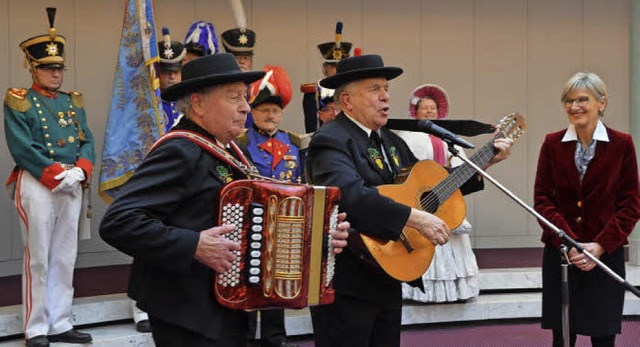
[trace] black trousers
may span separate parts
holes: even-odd
[[[314,341],[316,347],[400,347],[401,321],[401,305],[391,304],[345,296],[336,293],[334,304],[310,307],[314,332]]]
[[[283,343],[287,341],[286,336],[284,309],[271,309],[269,310],[262,310],[249,312],[248,339],[251,341],[255,339],[257,326],[257,315],[260,311],[260,347],[278,347]]]
[[[180,347],[184,346],[197,347],[235,347],[246,346],[247,314],[241,310],[228,315],[225,320],[225,325],[221,332],[218,340],[213,340],[177,325],[169,323],[151,316],[149,317],[154,341],[157,347]]]
[[[615,347],[615,335],[609,335],[605,336],[591,336],[591,343],[593,347]],[[553,330],[553,347],[564,347],[563,341],[564,343],[562,332],[562,330]],[[576,342],[577,336],[576,334],[570,334],[570,346],[574,347]]]

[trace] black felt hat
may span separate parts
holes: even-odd
[[[186,63],[181,69],[182,81],[164,89],[161,93],[162,100],[174,101],[187,94],[211,86],[228,83],[241,81],[248,84],[257,81],[266,74],[262,71],[256,71],[242,72],[233,55],[229,53],[219,53],[205,56]]]
[[[322,87],[332,89],[336,89],[341,86],[350,82],[362,79],[379,77],[383,77],[388,80],[392,80],[402,74],[403,70],[398,67],[385,66],[381,56],[371,54],[351,57],[338,62],[336,70],[336,75],[330,76],[323,79],[319,82]]]
[[[323,58],[325,63],[336,63],[340,61],[349,57],[352,46],[352,43],[348,42],[342,42],[342,36],[343,24],[340,20],[336,24],[335,34],[335,38],[334,42],[328,42],[320,44],[317,46]]]
[[[44,66],[48,66],[64,68],[65,59],[64,56],[64,48],[66,41],[64,37],[60,35],[57,35],[54,24],[56,13],[56,8],[46,8],[50,27],[48,34],[36,36],[28,39],[20,43],[19,47],[25,53],[27,62],[33,67]]]
[[[237,54],[242,54],[253,55],[253,51],[255,44],[256,40],[256,36],[255,32],[250,29],[246,28],[234,28],[226,31],[221,34],[222,42],[226,52]]]
[[[158,42],[159,57],[160,63],[159,67],[161,71],[181,71],[182,61],[186,55],[187,51],[181,42],[177,41],[172,41],[169,30],[167,27],[162,28],[163,40]]]

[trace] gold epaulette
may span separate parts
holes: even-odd
[[[236,143],[237,143],[245,147],[248,145],[249,141],[249,139],[247,135],[247,130],[248,129],[244,128],[242,134],[235,138]]]
[[[4,103],[10,108],[18,112],[25,112],[31,107],[31,103],[29,101],[26,97],[28,90],[23,88],[9,88],[6,93]]]
[[[69,93],[71,96],[72,101],[74,105],[75,106],[79,108],[84,108],[84,102],[82,94],[80,92],[76,92],[74,91]]]
[[[313,133],[304,134],[300,135],[295,133],[289,132],[287,132],[289,136],[291,143],[292,143],[301,150],[305,149],[308,147]]]
[[[307,84],[302,84],[300,87],[300,91],[303,93],[316,93],[317,89],[316,83],[305,83]]]

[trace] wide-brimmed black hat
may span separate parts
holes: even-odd
[[[323,79],[319,82],[322,87],[336,89],[341,86],[350,82],[367,78],[383,77],[390,81],[403,73],[402,69],[398,67],[384,66],[381,56],[371,54],[351,57],[338,62],[336,70],[336,75],[330,76]]]
[[[227,53],[219,53],[205,56],[186,63],[181,69],[182,81],[164,89],[161,93],[161,99],[169,101],[174,101],[187,94],[210,86],[241,81],[248,84],[258,80],[264,76],[266,72],[260,71],[256,71],[242,72],[233,54]]]

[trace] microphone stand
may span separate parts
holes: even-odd
[[[613,279],[635,295],[640,298],[640,291],[627,281],[590,253],[584,249],[584,247],[570,237],[563,231],[550,222],[531,207],[529,206],[514,194],[470,160],[463,156],[459,155],[459,151],[455,148],[453,142],[447,139],[443,139],[448,145],[448,150],[454,155],[473,168],[485,178],[491,182],[514,201],[552,230],[564,241],[563,250],[565,258],[567,249],[575,248],[586,256]],[[568,308],[568,291],[566,297],[562,295],[563,301],[566,299],[566,303],[563,302],[563,310],[565,305],[567,314],[562,314],[563,322],[563,336],[569,335]],[[565,337],[564,342],[565,346],[569,346],[569,339]],[[563,272],[563,282],[568,282],[568,278]],[[568,283],[567,284],[567,292],[568,290]]]
[[[561,258],[561,309],[563,341],[563,347],[570,347],[570,329],[569,302],[568,271],[568,267],[570,263],[568,255],[568,248],[562,243],[560,248],[562,253]]]

